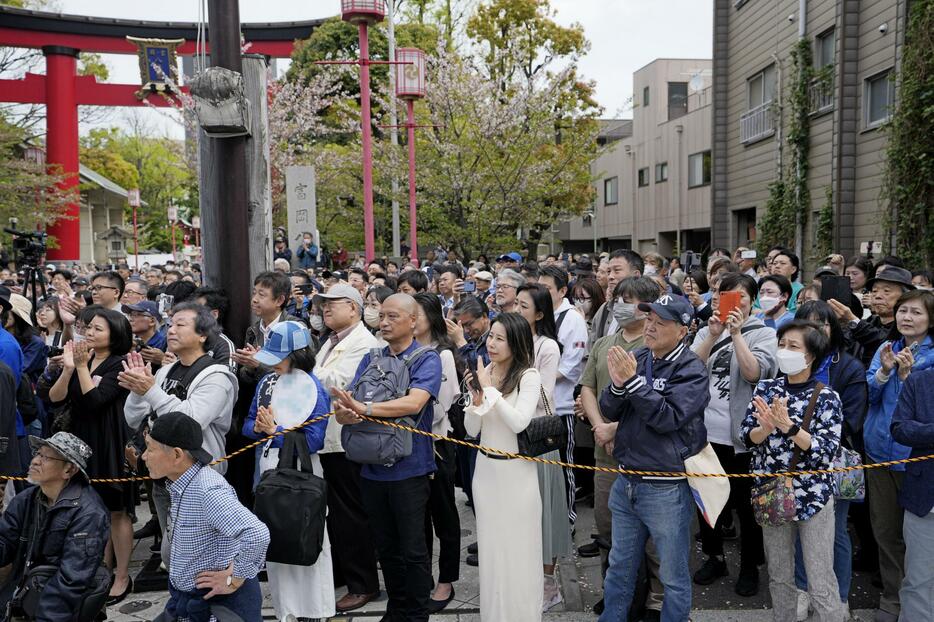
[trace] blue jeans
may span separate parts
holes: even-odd
[[[212,597],[209,601],[202,598],[209,590],[200,589],[188,593],[176,589],[169,583],[170,596],[163,613],[156,621],[173,622],[179,618],[184,618],[192,622],[208,622],[212,613],[219,622],[249,622],[262,619],[262,594],[258,579],[254,577],[245,581],[241,587],[231,594]]]
[[[612,515],[612,544],[604,588],[605,609],[599,620],[603,622],[622,622],[627,620],[632,603],[638,571],[644,556],[646,539],[652,536],[660,559],[660,579],[664,587],[664,600],[661,613],[661,622],[688,622],[692,600],[691,576],[689,566],[692,541],[691,525],[695,505],[687,481],[643,480],[636,477],[620,476],[614,483],[610,494],[609,505]]]
[[[837,579],[841,602],[847,603],[852,579],[852,545],[847,526],[848,511],[851,501],[835,499],[835,532],[833,568]],[[807,591],[807,578],[803,560],[800,536],[797,536],[795,544],[795,582],[798,589]]]

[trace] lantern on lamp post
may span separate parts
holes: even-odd
[[[398,48],[396,52],[395,60],[396,82],[396,96],[406,101],[407,111],[407,120],[405,125],[407,132],[409,167],[409,203],[410,245],[413,260],[417,260],[416,190],[415,165],[415,131],[414,104],[416,100],[424,97],[426,93],[425,83],[426,65],[426,56],[422,50],[415,48]]]
[[[370,87],[368,37],[368,26],[383,21],[386,13],[384,0],[341,0],[342,19],[358,26],[360,53],[359,63],[360,67],[363,183],[365,250],[366,260],[371,261],[375,256],[373,200],[372,145]]]

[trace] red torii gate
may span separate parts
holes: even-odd
[[[46,75],[27,73],[22,80],[0,80],[0,103],[46,104],[47,130],[47,162],[59,165],[68,179],[65,185],[70,187],[78,184],[79,153],[77,106],[82,105],[113,106],[141,106],[147,105],[136,97],[140,84],[99,84],[94,76],[77,76],[77,57],[80,52],[89,52],[136,55],[139,49],[125,37],[169,39],[186,39],[177,49],[179,55],[194,55],[198,24],[192,23],[139,21],[57,14],[0,6],[0,46],[42,49],[46,61]],[[297,22],[242,24],[242,33],[250,52],[277,58],[290,58],[296,39],[307,39],[324,20],[309,20]],[[59,249],[49,249],[48,258],[54,260],[78,260],[80,253],[79,205],[73,203],[67,210],[72,219],[62,220],[48,228],[48,232],[58,238]],[[160,95],[151,93],[146,101],[153,106],[169,106],[170,102]]]

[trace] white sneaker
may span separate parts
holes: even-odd
[[[555,577],[552,575],[545,575],[543,601],[543,605],[542,609],[543,613],[548,611],[563,601],[558,584]]]
[[[810,610],[810,600],[807,592],[799,589],[797,592],[797,603],[796,618],[797,622],[804,622],[808,619]]]

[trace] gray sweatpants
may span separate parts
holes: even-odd
[[[921,518],[910,512],[904,511],[904,541],[906,546],[905,567],[905,574],[899,595],[901,604],[900,620],[907,622],[915,620],[929,620],[934,610],[934,549],[934,513],[929,513]]]
[[[817,622],[844,622],[844,613],[833,568],[835,523],[834,516],[834,504],[832,498],[823,509],[807,521],[793,521],[777,527],[762,526],[763,540],[768,566],[773,613],[773,621],[778,622],[795,622],[797,597],[794,575],[795,541],[796,535],[800,536],[808,582],[808,594],[815,609]]]

